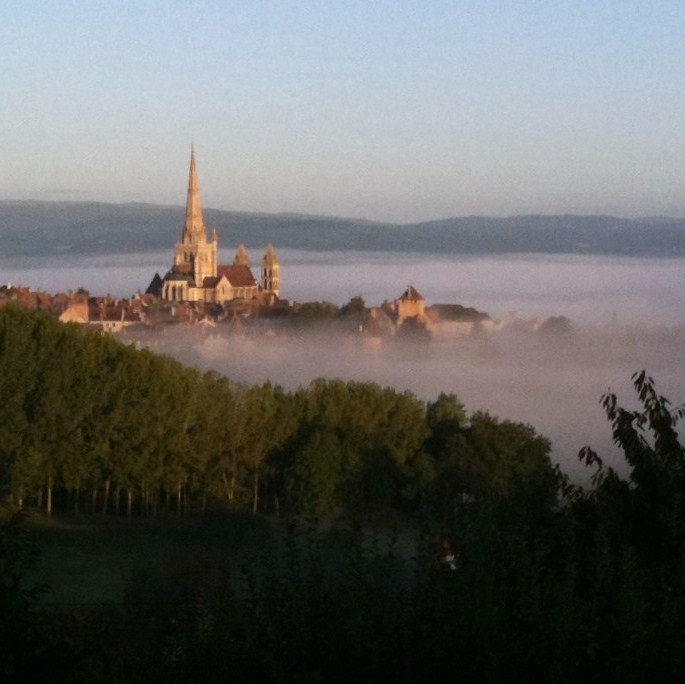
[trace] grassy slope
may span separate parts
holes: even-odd
[[[197,521],[188,522],[170,518],[159,522],[104,519],[83,517],[79,520],[33,517],[29,524],[31,536],[39,552],[39,559],[33,579],[48,586],[42,601],[59,608],[85,604],[118,603],[124,600],[126,587],[134,573],[143,568],[163,571],[194,558],[213,557],[230,568],[231,573],[239,573],[238,565],[252,552],[264,545],[271,534],[264,521],[240,516],[210,517],[201,523]]]

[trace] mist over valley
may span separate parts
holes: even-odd
[[[631,373],[644,368],[655,377],[659,391],[676,403],[685,399],[685,369],[681,361],[685,342],[682,284],[685,280],[685,259],[647,259],[553,255],[467,256],[364,252],[311,252],[283,249],[278,251],[283,267],[283,298],[301,301],[330,301],[339,306],[359,295],[369,307],[397,298],[408,284],[413,284],[429,303],[455,303],[476,308],[505,323],[503,330],[470,338],[436,339],[423,343],[391,343],[372,349],[359,338],[316,329],[299,333],[235,336],[216,330],[202,333],[186,326],[165,330],[146,345],[203,369],[213,369],[243,383],[274,382],[291,389],[322,376],[375,382],[411,391],[427,400],[443,392],[456,392],[470,411],[487,410],[499,417],[529,423],[553,441],[553,457],[581,481],[589,475],[577,462],[578,449],[588,443],[604,455],[615,456],[609,425],[597,401],[611,387],[627,405],[632,401]],[[163,274],[169,251],[139,254],[50,259],[49,263],[35,260],[24,268],[1,268],[0,280],[53,292],[84,287],[94,293],[124,297],[145,288],[156,270]],[[563,315],[572,322],[571,334],[543,335],[530,329],[536,319]],[[221,259],[230,260],[233,252],[222,249]]]
[[[685,340],[685,328],[578,324],[569,335],[555,335],[512,329],[465,338],[419,342],[393,340],[379,348],[368,348],[360,338],[319,331],[252,338],[172,329],[147,343],[157,352],[165,353],[204,370],[215,370],[235,380],[250,384],[271,381],[292,390],[319,377],[338,377],[350,380],[369,381],[410,391],[427,400],[435,398],[440,392],[456,393],[470,411],[485,410],[499,417],[531,424],[552,441],[552,458],[578,481],[585,481],[590,474],[577,460],[578,450],[589,443],[614,467],[622,461],[612,443],[610,427],[598,400],[610,388],[630,407],[635,403],[630,378],[635,371],[645,368],[655,377],[659,390],[674,401],[682,401],[685,373],[681,361]]]
[[[328,334],[321,330],[289,335],[230,336],[217,331],[200,334],[194,330],[166,330],[146,345],[203,369],[213,369],[243,383],[274,382],[293,389],[318,377],[337,377],[378,383],[411,391],[428,400],[443,392],[457,393],[469,411],[486,410],[499,417],[529,423],[553,442],[553,457],[576,478],[583,481],[589,474],[577,461],[578,450],[587,443],[611,459],[618,457],[598,398],[610,388],[628,402],[632,401],[631,374],[644,368],[654,376],[660,391],[674,402],[685,400],[685,368],[681,361],[685,342],[682,284],[685,280],[685,259],[671,259],[529,254],[476,256],[375,252],[319,252],[279,249],[283,271],[283,298],[299,301],[329,301],[339,306],[359,295],[369,307],[397,298],[408,284],[414,284],[429,304],[454,303],[476,308],[505,323],[502,331],[471,338],[434,339],[427,343],[387,344],[377,350],[366,347],[359,338]],[[0,270],[0,280],[53,292],[86,287],[91,293],[125,297],[144,289],[156,271],[163,275],[169,256],[167,250],[136,254],[22,259]],[[528,329],[534,320],[563,315],[572,322],[572,333],[565,335],[541,335]],[[219,251],[227,263],[234,254],[228,249]]]

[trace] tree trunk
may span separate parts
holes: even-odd
[[[181,507],[182,503],[182,485],[180,481],[179,480],[177,487],[177,514],[180,518],[182,513]]]
[[[50,516],[52,512],[52,482],[49,478],[46,490],[46,507],[45,509],[46,515]]]
[[[103,516],[107,516],[107,511],[109,499],[110,487],[110,479],[106,479],[104,484],[103,503]]]
[[[132,490],[129,486],[127,493],[127,517],[131,518],[132,514],[132,499],[133,495]]]
[[[91,496],[91,508],[92,512],[95,512],[97,507],[97,500],[98,492],[97,487],[94,486],[92,489]]]
[[[252,510],[253,514],[256,514],[258,510],[259,494],[259,471],[255,471],[254,475],[253,484],[253,505]]]
[[[227,477],[226,472],[222,470],[222,479],[224,484],[224,488],[228,503],[230,504],[232,500],[231,497],[231,489],[229,485]]]
[[[120,495],[121,487],[117,486],[115,489],[114,497],[115,515],[117,517],[119,516],[120,506]]]

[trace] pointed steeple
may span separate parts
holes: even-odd
[[[239,265],[250,266],[249,257],[245,248],[244,244],[241,243],[238,247],[234,261],[234,265]]]
[[[269,243],[265,251],[262,262],[262,266],[270,266],[277,265],[278,261],[273,245]]]
[[[194,146],[191,144],[191,154],[187,198],[185,220],[182,236],[182,242],[186,244],[206,243],[206,232],[203,220],[195,161]]]

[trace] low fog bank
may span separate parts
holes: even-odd
[[[494,318],[549,316],[565,315],[574,321],[593,324],[611,321],[626,324],[641,320],[667,325],[684,322],[679,318],[683,303],[682,284],[685,280],[685,259],[646,259],[569,255],[529,254],[493,255],[440,255],[364,252],[318,253],[292,251],[281,254],[281,284],[284,297],[299,301],[328,300],[340,306],[358,294],[371,306],[399,297],[409,283],[414,285],[429,303],[455,303],[485,311]]]
[[[370,307],[399,297],[409,283],[414,285],[429,303],[455,303],[485,311],[495,318],[505,318],[517,313],[524,316],[566,316],[574,321],[591,324],[612,321],[623,324],[644,321],[666,325],[682,322],[682,284],[685,280],[685,258],[659,259],[564,255],[527,254],[494,256],[440,255],[382,252],[314,252],[278,249],[276,235],[274,241],[281,265],[281,291],[284,298],[298,301],[325,300],[341,305],[359,294]],[[173,249],[140,254],[32,259],[0,260],[0,284],[10,283],[53,292],[75,290],[82,286],[95,295],[126,297],[146,289],[155,273],[164,274],[172,263]],[[220,263],[232,263],[235,247],[220,250]],[[259,266],[262,251],[250,250],[253,265]]]
[[[577,481],[586,482],[591,473],[577,462],[578,449],[589,444],[614,466],[623,463],[611,439],[611,431],[598,399],[609,389],[618,394],[619,402],[629,407],[637,407],[630,377],[637,370],[646,369],[655,379],[658,391],[677,404],[685,400],[685,366],[681,360],[685,342],[685,327],[597,325],[576,325],[572,333],[560,334],[507,330],[461,339],[402,342],[393,339],[374,349],[359,337],[313,332],[254,337],[228,336],[216,333],[200,334],[190,328],[186,334],[169,330],[154,340],[153,348],[204,370],[216,370],[234,380],[252,384],[269,380],[292,390],[322,376],[377,383],[412,392],[424,399],[434,399],[441,391],[456,393],[471,412],[482,408],[503,419],[527,422],[553,441],[553,459]]]
[[[18,257],[11,260],[0,257],[0,285],[11,284],[52,293],[74,291],[82,287],[95,296],[110,295],[114,297],[127,298],[138,292],[144,292],[156,272],[164,275],[171,264],[173,254],[167,251],[127,254],[90,256],[74,255],[43,257]]]

